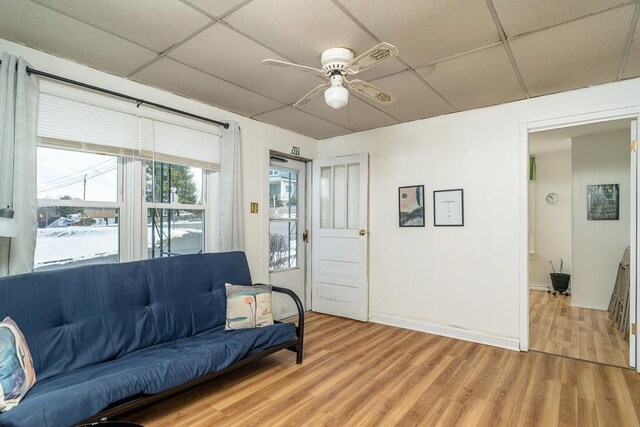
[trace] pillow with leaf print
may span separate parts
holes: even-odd
[[[225,330],[232,330],[243,329],[267,326],[274,324],[272,310],[272,285],[255,285],[251,286],[239,285],[225,284],[227,301],[227,308]]]
[[[7,316],[0,324],[0,412],[4,412],[9,410],[19,404],[19,403],[36,381],[32,358],[24,336],[14,321]]]

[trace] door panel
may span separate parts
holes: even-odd
[[[364,321],[368,320],[368,232],[367,215],[368,155],[364,154],[314,161],[314,206],[312,244],[313,249],[312,294],[312,306],[314,311],[351,318]]]

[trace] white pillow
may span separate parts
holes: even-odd
[[[225,284],[227,301],[227,310],[225,330],[243,329],[266,326],[274,324],[272,312],[272,285],[256,285],[250,286],[228,284]]]

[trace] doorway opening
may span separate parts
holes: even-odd
[[[635,250],[630,250],[635,243],[637,216],[636,154],[629,149],[633,129],[637,126],[633,119],[621,119],[529,133],[529,245],[528,250],[529,292],[529,349],[627,368],[636,364],[630,348],[636,345],[630,331],[635,308],[635,288]]]
[[[307,225],[308,221],[307,194],[307,163],[286,157],[278,153],[271,153],[268,174],[269,258],[269,283],[292,290],[297,294],[306,309],[310,306],[309,301],[310,296],[307,290],[307,248],[308,234]],[[296,307],[290,299],[278,294],[273,293],[273,313],[275,318],[282,319],[292,316],[297,313]]]

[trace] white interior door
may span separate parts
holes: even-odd
[[[304,237],[306,226],[305,200],[306,188],[305,178],[306,164],[296,160],[274,157],[270,163],[269,177],[269,283],[293,290],[298,296],[305,306],[306,283],[305,279],[306,253],[306,243]],[[297,313],[296,306],[290,298],[278,293],[273,293],[273,311],[275,319],[284,319]]]
[[[630,323],[637,324],[637,318],[638,295],[637,290],[637,270],[638,252],[637,248],[638,242],[638,225],[640,219],[638,213],[638,159],[639,153],[637,145],[639,130],[638,120],[631,120],[631,137],[632,145],[636,148],[631,150],[631,182],[630,189],[631,197],[630,204],[631,208],[630,225],[631,232],[630,241],[630,300],[629,315]],[[637,335],[630,332],[629,337],[630,364],[633,368],[637,366],[636,356],[640,350]]]
[[[313,191],[312,264],[312,309],[315,311],[364,321],[368,319],[368,154],[313,161]]]

